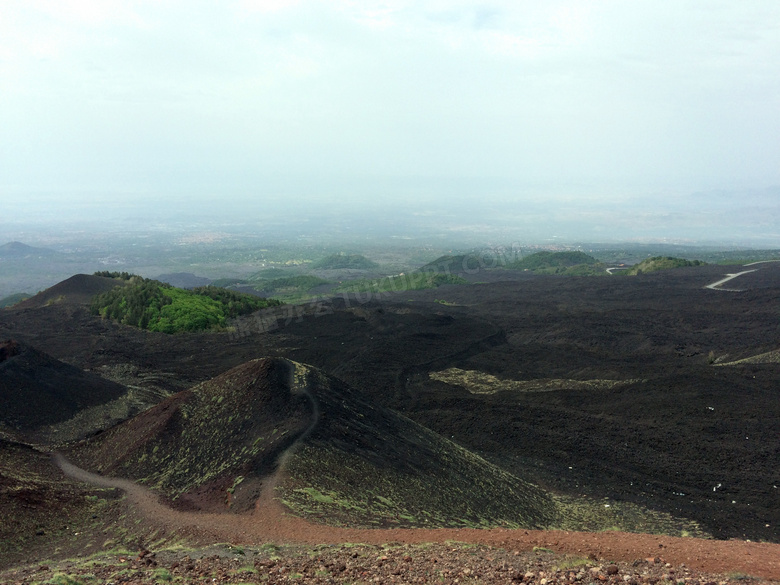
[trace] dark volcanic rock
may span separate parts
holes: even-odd
[[[0,338],[29,342],[55,356],[91,369],[129,362],[148,372],[173,373],[177,382],[195,384],[261,355],[276,355],[309,364],[346,382],[370,403],[394,409],[510,472],[566,494],[616,498],[697,520],[717,537],[780,540],[780,491],[776,469],[780,469],[780,403],[777,399],[778,363],[724,364],[778,349],[777,301],[780,288],[780,264],[766,265],[731,282],[746,292],[715,291],[703,288],[741,267],[699,266],[632,277],[565,278],[530,275],[503,270],[478,272],[468,277],[487,284],[333,299],[322,304],[279,308],[269,328],[254,327],[247,335],[209,333],[168,336],[147,333],[90,316],[84,308],[54,303],[37,309],[0,311]],[[489,375],[503,383],[539,380],[634,380],[614,387],[559,384],[554,391],[473,394],[463,385],[445,383],[429,375],[449,368]]]
[[[7,340],[7,341],[0,343],[0,363],[13,356],[18,355],[20,349],[18,343],[12,340]]]
[[[8,341],[0,345],[0,423],[22,432],[33,431],[44,426],[66,421],[83,409],[109,402],[125,394],[127,390],[122,386],[58,360],[29,346],[13,341]]]
[[[250,361],[191,389],[179,393],[150,409],[76,447],[69,455],[80,464],[104,473],[142,480],[185,508],[242,511],[254,508],[263,482],[271,481],[280,459],[285,459],[285,474],[289,479],[279,486],[284,499],[298,512],[370,525],[374,522],[396,525],[470,525],[489,524],[545,526],[557,520],[558,506],[544,491],[500,469],[397,413],[370,403],[344,383],[304,365],[275,357]],[[353,510],[333,505],[337,500],[363,502]]]

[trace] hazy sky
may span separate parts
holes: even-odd
[[[395,185],[413,199],[440,179],[468,185],[458,196],[478,200],[491,192],[516,193],[519,201],[544,192],[574,198],[618,197],[649,206],[659,197],[713,189],[742,190],[780,186],[780,3],[775,0],[656,0],[606,1],[416,2],[246,0],[238,2],[137,2],[126,0],[1,0],[0,5],[0,193],[47,192],[78,199],[93,193],[260,193],[294,184],[296,193],[338,199],[340,189],[352,196],[364,192],[392,199]]]

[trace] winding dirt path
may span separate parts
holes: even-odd
[[[727,274],[726,277],[710,284],[705,285],[704,289],[705,288],[713,290],[718,290],[736,292],[741,292],[743,289],[731,289],[721,288],[721,285],[731,280],[748,273],[754,272],[759,269],[752,269],[750,270],[743,271],[736,273]]]
[[[692,568],[711,573],[737,572],[780,581],[780,544],[709,540],[614,532],[591,533],[500,529],[481,530],[473,529],[354,529],[317,525],[286,514],[278,501],[266,490],[252,513],[243,515],[185,512],[171,509],[160,502],[157,496],[146,488],[128,480],[97,475],[76,467],[59,454],[54,454],[53,461],[68,477],[102,487],[119,488],[126,492],[128,501],[150,524],[173,531],[180,531],[206,541],[251,545],[269,542],[317,544],[336,544],[346,542],[378,544],[390,542],[413,543],[455,541],[483,544],[513,550],[527,550],[537,546],[549,548],[557,552],[629,562],[650,557],[661,557],[664,561],[677,565],[683,563]]]
[[[318,402],[306,383],[301,381],[299,377],[305,379],[308,369],[300,363],[289,360],[283,360],[289,368],[289,375],[288,384],[292,395],[303,394],[308,398],[311,406],[311,422],[307,427],[297,438],[278,458],[276,462],[276,469],[272,475],[265,479],[261,494],[255,507],[262,507],[274,502],[275,488],[283,482],[285,464],[300,446],[313,432],[320,419],[320,408]]]

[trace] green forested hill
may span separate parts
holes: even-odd
[[[133,277],[127,286],[118,287],[94,297],[90,307],[92,313],[143,329],[168,333],[201,330],[225,326],[228,319],[281,303],[274,299],[265,299],[210,286],[187,290],[176,288],[158,281]]]
[[[596,259],[589,255],[579,251],[552,252],[542,251],[530,255],[507,265],[506,269],[527,270],[535,272],[557,274],[582,275],[594,274],[603,272],[602,267]]]

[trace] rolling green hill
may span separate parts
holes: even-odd
[[[479,256],[473,254],[461,254],[457,255],[445,255],[438,258],[419,268],[417,272],[441,272],[446,274],[453,273],[457,274],[469,270],[477,270],[480,266]]]
[[[0,258],[16,258],[37,257],[57,255],[56,251],[46,248],[33,247],[17,241],[13,241],[2,245],[0,245]]]
[[[542,251],[527,256],[519,260],[505,264],[503,268],[515,270],[525,270],[545,274],[588,275],[602,274],[603,266],[593,257],[582,252],[576,251],[556,252]],[[472,272],[482,269],[489,269],[495,267],[492,256],[481,257],[478,253],[450,255],[442,256],[420,268],[420,272],[434,272],[448,274],[459,274],[465,272]]]
[[[582,275],[601,274],[603,269],[596,259],[589,255],[578,251],[555,252],[541,251],[530,255],[507,265],[507,269],[526,270],[538,273],[555,274]]]

